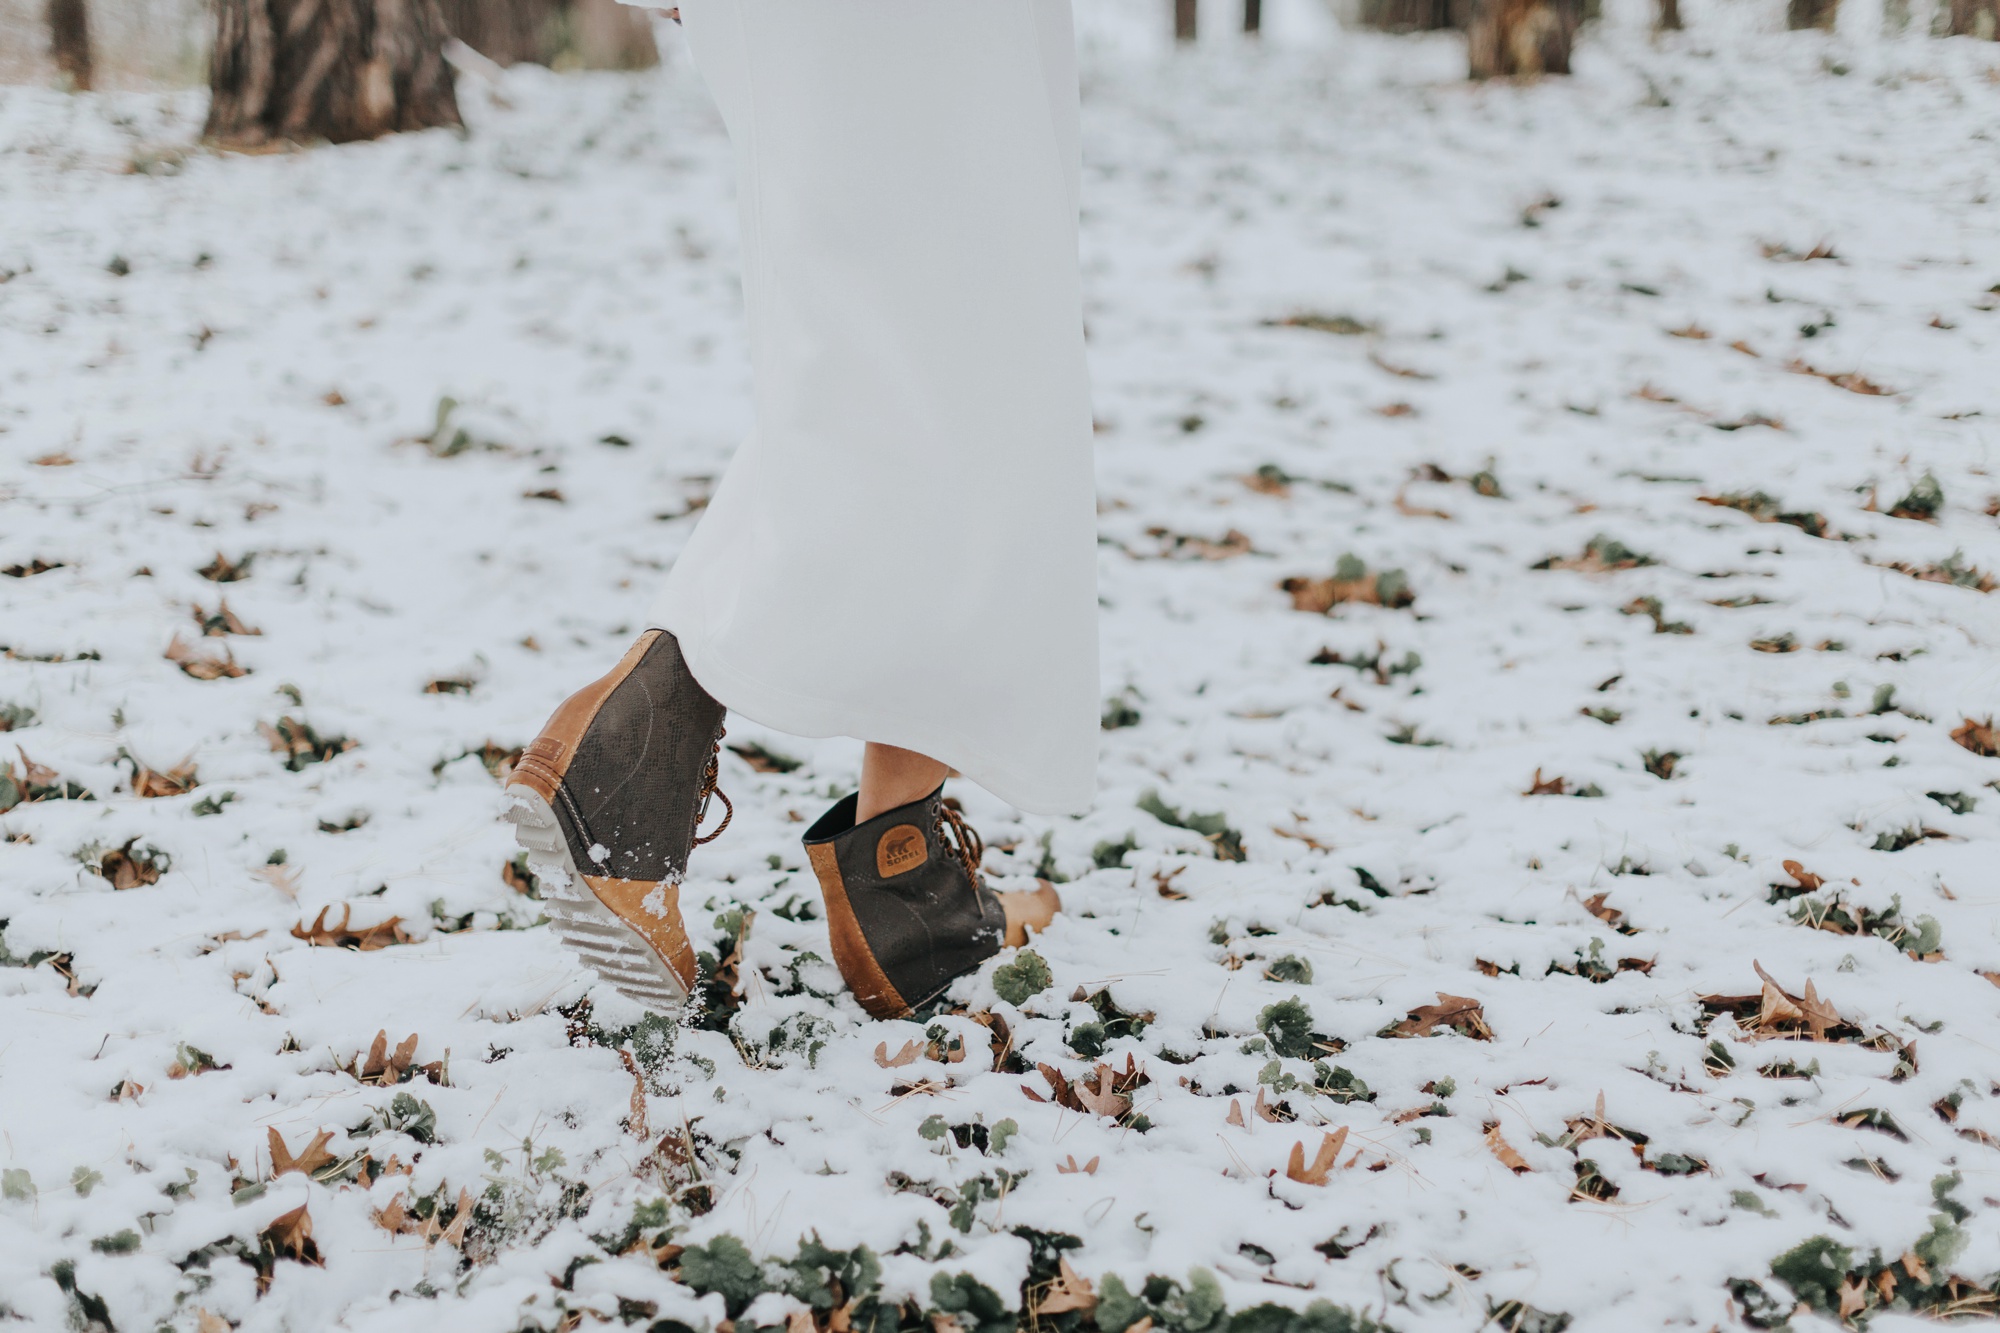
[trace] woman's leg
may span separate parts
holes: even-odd
[[[889,745],[870,742],[866,744],[855,823],[864,822],[878,814],[915,802],[937,790],[950,772],[946,764],[919,753]]]

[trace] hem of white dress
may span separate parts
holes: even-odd
[[[690,671],[705,690],[728,709],[760,725],[809,739],[840,736],[896,746],[935,758],[1006,803],[1026,813],[1051,816],[1085,814],[1094,803],[1095,789],[1065,798],[1050,798],[1036,791],[1036,783],[992,759],[962,737],[912,722],[908,717],[891,717],[809,696],[758,679],[730,665],[708,640],[665,622],[675,617],[654,617],[652,626],[674,633]]]

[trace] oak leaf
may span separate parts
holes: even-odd
[[[1478,1000],[1438,992],[1438,1003],[1414,1008],[1405,1019],[1392,1026],[1389,1034],[1399,1037],[1429,1037],[1441,1026],[1475,1040],[1491,1040],[1493,1035],[1484,1018],[1482,1004]]]
[[[1079,1165],[1073,1155],[1068,1155],[1065,1163],[1057,1165],[1057,1173],[1062,1174],[1080,1174],[1094,1175],[1100,1162],[1100,1157],[1094,1156],[1086,1163]]]

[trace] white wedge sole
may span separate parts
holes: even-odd
[[[677,973],[661,960],[640,934],[627,925],[590,891],[575,863],[555,814],[538,793],[519,785],[506,788],[508,803],[505,813],[528,857],[530,871],[543,886],[551,924],[561,942],[621,994],[653,1012],[675,1017],[683,1009],[688,993]]]

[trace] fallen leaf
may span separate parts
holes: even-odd
[[[472,1213],[472,1198],[467,1190],[461,1189],[453,1219],[440,1233],[439,1240],[458,1248],[463,1248],[466,1228]]]
[[[1098,1064],[1093,1071],[1099,1084],[1094,1089],[1086,1079],[1078,1079],[1074,1085],[1074,1093],[1082,1108],[1092,1113],[1115,1119],[1123,1117],[1131,1108],[1131,1099],[1116,1090],[1114,1072],[1109,1065]]]
[[[1600,892],[1584,900],[1583,904],[1591,914],[1605,924],[1615,929],[1619,927],[1624,918],[1623,911],[1607,906],[1608,892]]]
[[[1988,757],[2000,757],[2000,729],[1996,729],[1994,720],[1990,717],[1983,720],[1965,719],[1962,724],[1951,732],[1951,739],[1963,748],[1977,755]]]
[[[304,1150],[294,1158],[275,1127],[267,1127],[267,1134],[272,1163],[273,1178],[296,1171],[309,1176],[338,1159],[324,1147],[332,1139],[333,1131],[324,1129],[318,1131]]]
[[[1226,1123],[1239,1128],[1246,1128],[1247,1124],[1238,1100],[1232,1097],[1229,1111],[1226,1117]]]
[[[1825,882],[1824,878],[1805,869],[1801,863],[1795,860],[1787,860],[1781,863],[1783,871],[1793,879],[1798,889],[1803,892],[1817,891]]]
[[[300,873],[298,868],[289,864],[275,865],[266,864],[252,871],[253,875],[263,880],[290,898],[296,899],[300,886]]]
[[[163,655],[165,659],[178,665],[183,673],[196,680],[205,681],[227,678],[239,678],[249,674],[249,670],[234,661],[233,652],[225,648],[221,657],[196,651],[177,633]]]
[[[315,1266],[324,1266],[324,1261],[312,1236],[312,1224],[306,1203],[275,1218],[259,1235],[259,1239],[276,1256]],[[265,1277],[259,1280],[267,1287],[269,1279]]]
[[[132,759],[133,773],[131,788],[133,795],[144,798],[159,798],[183,795],[199,785],[197,767],[190,757],[165,772],[152,770],[136,759]]]
[[[1502,1136],[1499,1125],[1495,1123],[1487,1127],[1484,1141],[1494,1156],[1511,1171],[1518,1175],[1532,1170],[1529,1164]]]
[[[630,1097],[626,1128],[634,1137],[643,1141],[649,1137],[647,1119],[647,1094],[642,1072],[629,1048],[621,1047],[618,1051],[622,1061],[635,1082]]]
[[[1086,1163],[1079,1165],[1073,1155],[1068,1155],[1064,1164],[1058,1164],[1057,1169],[1059,1174],[1080,1174],[1095,1175],[1100,1161],[1099,1157],[1094,1156]]]
[[[400,926],[401,916],[392,916],[377,924],[361,928],[351,928],[351,904],[343,904],[343,916],[339,925],[329,925],[326,920],[331,907],[322,907],[311,926],[300,924],[292,926],[290,934],[315,946],[351,948],[366,951],[412,942],[412,937]]]
[[[1048,1292],[1034,1310],[1035,1315],[1042,1316],[1071,1312],[1089,1312],[1097,1306],[1097,1300],[1091,1283],[1076,1273],[1065,1257],[1059,1257],[1059,1272],[1048,1288]]]
[[[886,1042],[878,1043],[875,1053],[875,1061],[880,1068],[896,1068],[908,1065],[916,1061],[923,1051],[923,1043],[911,1038],[893,1057],[889,1055]]]
[[[1337,1167],[1339,1154],[1348,1137],[1348,1128],[1344,1125],[1332,1133],[1324,1134],[1311,1165],[1306,1164],[1303,1142],[1294,1143],[1291,1149],[1285,1174],[1288,1179],[1313,1186],[1324,1186],[1333,1170]]]
[[[1402,1037],[1430,1037],[1440,1025],[1474,1040],[1491,1040],[1493,1035],[1484,1018],[1482,1004],[1476,1000],[1438,992],[1438,1004],[1422,1006],[1412,1010],[1408,1016],[1390,1029],[1391,1035]]]
[[[205,611],[199,604],[192,606],[192,617],[204,637],[216,637],[228,635],[259,636],[263,631],[250,627],[241,621],[229,607],[225,598],[221,600],[214,612]]]
[[[1541,770],[1538,766],[1531,779],[1530,788],[1522,794],[1528,796],[1537,796],[1548,795],[1561,796],[1566,794],[1568,786],[1566,779],[1560,776],[1544,779]]]
[[[197,1316],[197,1326],[196,1333],[230,1333],[234,1326],[221,1317],[203,1308],[198,1307],[196,1312]]]

